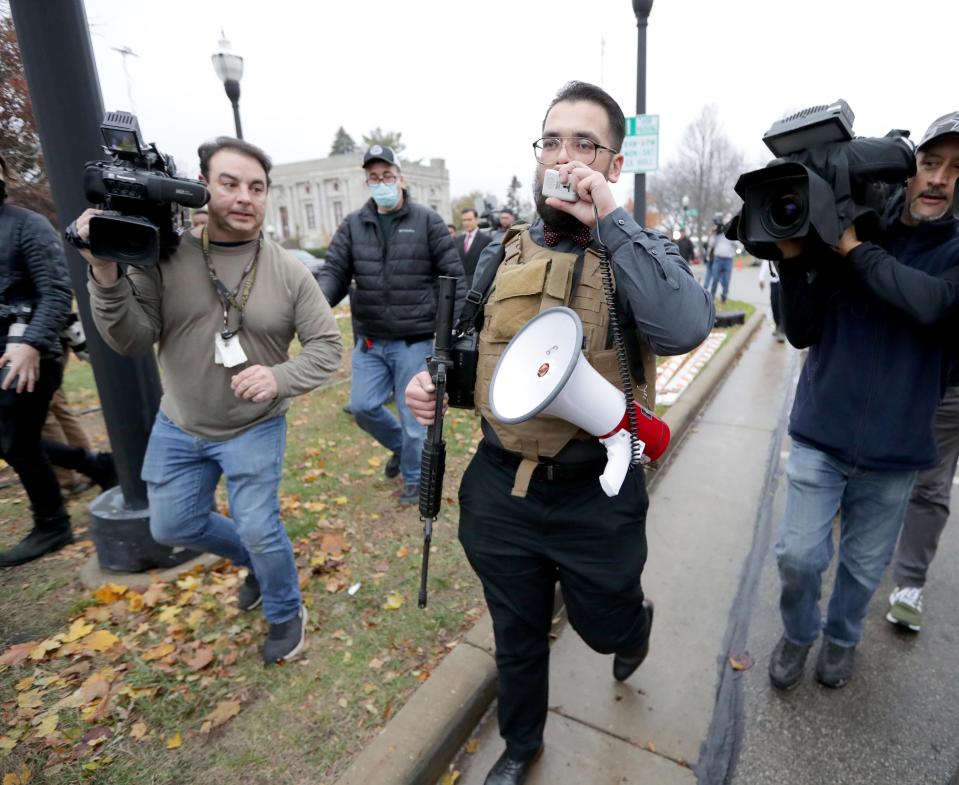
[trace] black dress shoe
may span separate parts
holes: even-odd
[[[394,478],[398,476],[400,472],[400,457],[398,453],[394,452],[389,459],[384,468],[384,474],[386,478]]]
[[[850,647],[844,647],[824,639],[817,659],[815,673],[817,680],[825,686],[838,689],[844,686],[852,679],[855,662],[855,645]]]
[[[530,759],[523,761],[518,761],[511,759],[505,750],[487,775],[483,785],[523,785],[532,767],[542,754],[544,747],[540,747],[539,751]]]
[[[790,690],[796,687],[802,679],[805,662],[811,645],[800,646],[788,641],[784,635],[779,640],[770,658],[769,671],[770,680],[774,687],[781,690]]]
[[[644,642],[632,652],[619,652],[614,655],[613,674],[616,680],[622,682],[629,678],[643,662],[649,653],[649,638],[653,621],[654,607],[650,600],[644,599],[643,604],[648,616],[647,636]]]
[[[12,548],[0,553],[0,567],[12,567],[32,561],[50,552],[58,550],[74,541],[69,522],[64,527],[49,529],[34,528],[22,541]]]

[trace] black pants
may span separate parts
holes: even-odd
[[[41,359],[39,378],[32,393],[25,392],[17,393],[12,390],[0,391],[0,454],[15,470],[28,496],[38,527],[60,527],[67,518],[59,484],[49,459],[41,444],[41,433],[53,394],[62,382],[63,366],[59,359]]]
[[[618,496],[608,499],[597,483],[602,464],[550,480],[543,467],[537,468],[525,499],[510,496],[516,466],[500,451],[482,443],[463,477],[459,495],[461,507],[459,537],[469,561],[481,580],[493,622],[498,673],[498,719],[511,758],[522,760],[532,757],[541,745],[548,707],[549,636],[556,580],[560,582],[569,621],[587,645],[603,654],[637,648],[648,636],[649,626],[640,579],[647,554],[645,528],[648,499],[642,470],[630,471]]]

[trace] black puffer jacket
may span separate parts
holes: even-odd
[[[33,314],[22,340],[47,356],[60,355],[62,351],[59,334],[65,327],[72,308],[73,294],[70,286],[63,247],[55,230],[43,216],[20,207],[0,204],[0,305],[30,304],[33,309]],[[12,320],[0,320],[0,350],[5,349],[7,328]]]
[[[351,308],[356,334],[373,338],[398,339],[431,335],[434,331],[437,302],[437,276],[444,275],[457,277],[457,312],[462,305],[466,292],[463,266],[444,220],[436,211],[411,201],[404,190],[404,202],[392,222],[387,246],[383,241],[375,202],[371,199],[360,209],[348,215],[337,231],[327,252],[325,264],[319,273],[318,280],[327,299],[334,305],[346,295],[352,279],[356,281],[356,291],[351,296]]]

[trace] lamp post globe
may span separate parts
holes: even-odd
[[[230,51],[232,46],[221,32],[220,51],[211,56],[214,69],[219,79],[223,82],[226,93],[232,105],[234,116],[236,135],[239,140],[243,138],[241,122],[239,113],[240,83],[243,73],[243,58]]]

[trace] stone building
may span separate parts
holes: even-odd
[[[336,229],[346,215],[362,206],[369,198],[362,163],[362,151],[319,159],[275,165],[271,172],[272,184],[266,212],[266,231],[275,239],[288,247],[317,248],[328,246]],[[451,212],[449,176],[444,159],[433,158],[426,164],[402,161],[402,173],[412,200],[436,210],[449,223]]]

